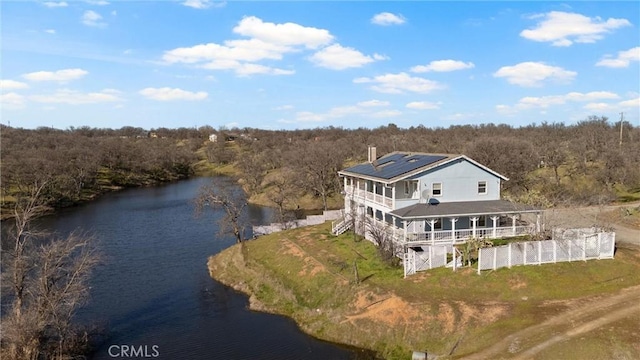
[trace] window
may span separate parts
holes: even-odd
[[[415,197],[418,183],[417,181],[405,181],[404,192],[405,195],[409,197]]]
[[[479,181],[478,184],[478,194],[487,194],[487,182],[485,181]]]
[[[485,227],[486,225],[486,218],[485,216],[481,216],[478,218],[477,225],[479,227]]]
[[[432,186],[432,196],[441,196],[442,194],[442,184],[440,183],[433,183]]]

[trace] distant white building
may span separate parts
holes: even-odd
[[[210,134],[209,137],[209,141],[212,142],[217,142],[217,140],[218,136],[215,134]]]

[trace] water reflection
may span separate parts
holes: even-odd
[[[203,217],[195,217],[192,200],[197,194],[199,187],[211,180],[202,178],[175,183],[162,187],[127,190],[107,195],[95,202],[42,219],[38,225],[63,234],[68,233],[79,227],[94,232],[107,261],[98,268],[92,280],[90,304],[77,315],[83,322],[106,324],[110,334],[92,356],[95,359],[113,359],[108,350],[109,346],[121,344],[145,346],[158,345],[159,359],[345,359],[361,356],[361,352],[322,342],[300,332],[292,321],[282,317],[249,311],[247,298],[210,279],[206,266],[207,257],[235,243],[233,238],[219,235],[215,223],[222,215],[221,210],[215,210]],[[249,205],[247,215],[253,224],[263,224],[271,221],[271,209]],[[228,182],[228,179],[214,179],[219,182]]]

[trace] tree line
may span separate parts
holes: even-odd
[[[376,146],[379,155],[394,151],[464,154],[509,178],[504,184],[504,195],[513,199],[544,206],[601,203],[613,200],[621,194],[637,191],[640,187],[640,128],[627,122],[610,122],[607,118],[593,116],[574,124],[546,123],[517,127],[501,124],[464,125],[430,128],[421,125],[408,128],[400,128],[393,124],[372,129],[365,128],[351,129],[332,127],[287,131],[238,128],[216,130],[212,127],[146,130],[141,128],[104,129],[84,127],[61,130],[42,128],[31,130],[1,127],[1,189],[4,195],[19,193],[38,180],[48,179],[50,184],[45,194],[49,204],[55,206],[72,203],[103,188],[146,185],[185,178],[194,175],[194,165],[203,158],[207,163],[233,166],[248,196],[260,199],[281,210],[302,206],[299,199],[305,196],[315,200],[318,208],[336,207],[340,202],[341,182],[337,175],[338,170],[366,159],[367,146]],[[216,133],[217,142],[208,141],[209,135]]]
[[[394,151],[458,154],[464,154],[509,178],[504,184],[503,194],[512,199],[543,206],[603,203],[622,198],[621,194],[640,193],[640,129],[627,122],[612,123],[603,117],[590,117],[575,124],[545,123],[519,127],[492,124],[453,126],[446,128],[429,128],[422,126],[401,129],[393,124],[373,129],[362,128],[351,130],[333,127],[309,130],[288,131],[244,130],[252,135],[239,142],[237,152],[222,144],[210,144],[209,152],[216,154],[224,152],[225,161],[237,164],[246,190],[251,195],[262,192],[274,199],[273,203],[278,205],[285,192],[309,194],[322,200],[323,207],[327,208],[327,199],[341,192],[341,182],[335,173],[340,169],[366,160],[368,145],[375,145],[379,155]]]
[[[76,203],[112,188],[146,185],[185,178],[193,175],[193,165],[196,160],[195,151],[203,145],[200,139],[192,137],[181,139],[162,137],[150,138],[147,131],[133,128],[123,128],[118,131],[112,130],[83,128],[66,130],[43,128],[29,130],[4,126],[0,128],[1,134],[0,150],[1,158],[0,180],[3,205],[6,211],[7,200],[28,194],[34,184],[46,182],[47,186],[41,195],[45,205],[59,207]]]

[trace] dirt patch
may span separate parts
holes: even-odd
[[[357,320],[369,320],[377,323],[381,322],[391,326],[402,325],[415,324],[428,321],[431,317],[425,312],[420,310],[421,306],[418,304],[414,304],[407,302],[395,294],[385,297],[368,292],[360,291],[351,305],[355,310],[354,314],[345,316],[347,321],[353,323]]]
[[[527,283],[521,279],[516,277],[517,278],[510,278],[508,281],[509,286],[511,290],[515,290],[520,289],[527,287]]]
[[[455,328],[456,322],[456,317],[453,308],[450,304],[446,303],[439,303],[439,309],[437,318],[441,325],[445,333],[449,334],[453,332]]]
[[[640,286],[633,286],[611,296],[601,296],[584,299],[575,303],[565,302],[564,305],[570,305],[569,309],[541,323],[522,330],[508,336],[501,341],[486,349],[464,359],[485,359],[494,358],[507,353],[513,353],[519,359],[529,359],[548,347],[571,338],[594,330],[623,319],[640,314]],[[559,302],[553,302],[552,305],[559,305]]]
[[[316,259],[310,256],[302,249],[297,245],[290,241],[285,240],[281,243],[285,248],[282,254],[291,255],[301,259],[304,263],[302,270],[297,275],[304,276],[313,276],[321,272],[326,271],[326,269],[324,265]]]

